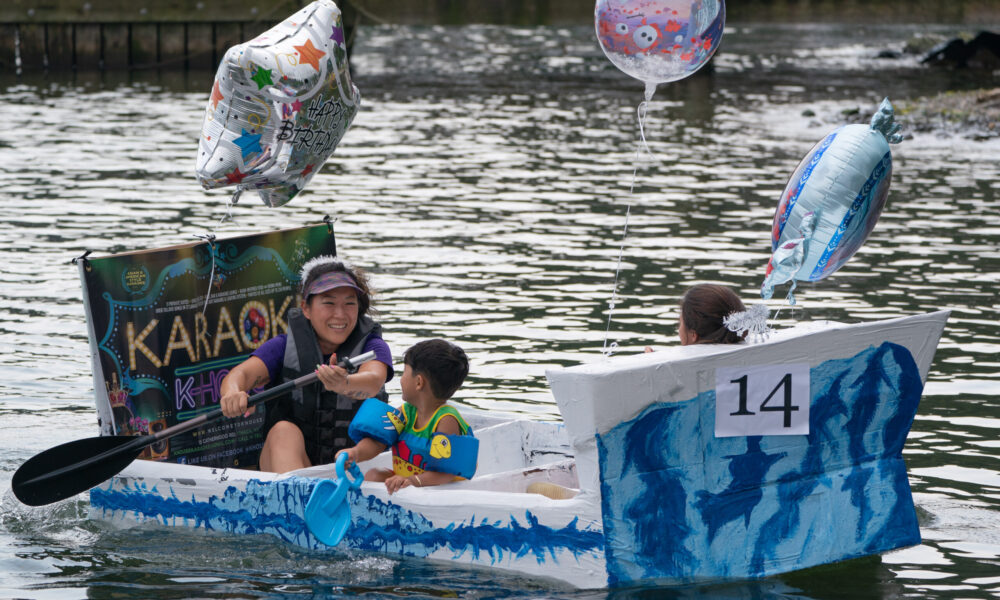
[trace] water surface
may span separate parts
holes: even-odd
[[[715,281],[733,285],[747,301],[755,301],[769,252],[770,221],[785,180],[812,145],[843,122],[865,122],[884,95],[900,105],[942,90],[1000,86],[996,75],[926,69],[912,56],[876,58],[928,29],[914,26],[758,25],[729,26],[713,71],[659,89],[649,110],[646,134],[653,156],[638,156],[635,111],[643,86],[618,72],[601,54],[590,28],[380,27],[363,29],[352,62],[364,107],[334,156],[303,194],[281,209],[266,209],[248,193],[232,211],[237,224],[223,224],[227,192],[203,193],[193,177],[195,152],[212,73],[81,74],[0,79],[0,252],[0,597],[267,597],[287,594],[332,595],[604,598],[608,592],[575,592],[546,581],[382,556],[310,554],[265,537],[248,539],[151,527],[119,532],[87,518],[84,497],[44,508],[25,509],[9,493],[10,474],[25,460],[48,446],[97,433],[87,336],[74,257],[183,243],[213,231],[221,237],[334,219],[339,252],[372,272],[387,340],[397,355],[420,338],[444,336],[467,348],[474,367],[459,403],[540,419],[560,418],[543,376],[546,369],[600,359],[606,341],[623,354],[676,343],[677,299],[692,282]],[[914,130],[901,115],[906,140],[894,148],[894,175],[888,206],[867,245],[833,278],[799,287],[798,308],[781,310],[778,327],[813,318],[857,322],[952,309],[905,452],[925,540],[919,547],[748,584],[686,589],[612,592],[611,597],[785,596],[799,598],[994,597],[1000,587],[1000,335],[998,328],[1000,265],[1000,140]],[[609,334],[608,311],[620,252],[621,270]],[[622,252],[626,209],[631,215]]]

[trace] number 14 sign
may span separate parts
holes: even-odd
[[[715,437],[728,437],[768,435],[805,435],[809,433],[810,382],[810,370],[807,362],[777,365],[749,366],[716,369],[716,406]]]

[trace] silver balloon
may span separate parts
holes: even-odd
[[[301,191],[332,153],[350,125],[360,106],[360,93],[351,81],[340,11],[331,0],[317,0],[251,41],[230,48],[222,59],[216,75],[202,128],[196,172],[198,179],[206,190],[235,185],[238,191],[256,189],[265,204],[273,207],[285,204]]]

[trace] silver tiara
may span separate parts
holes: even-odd
[[[733,313],[723,318],[723,324],[730,330],[742,336],[750,335],[755,338],[765,337],[769,334],[771,330],[767,325],[767,320],[769,313],[768,307],[764,304],[756,304],[743,311]]]
[[[322,265],[331,264],[341,264],[349,271],[354,274],[354,266],[349,262],[330,255],[319,255],[304,263],[300,272],[300,281],[305,281],[312,269]]]

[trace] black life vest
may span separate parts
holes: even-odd
[[[267,429],[279,420],[287,420],[299,427],[305,439],[306,451],[313,465],[326,464],[334,461],[336,452],[353,445],[348,435],[348,427],[364,400],[352,398],[326,390],[319,381],[293,391],[269,411]],[[317,365],[325,362],[315,333],[309,321],[298,308],[291,308],[287,314],[288,331],[281,375],[282,381],[288,381],[314,371]],[[367,317],[360,317],[354,329],[336,353],[338,359],[357,356],[362,353],[367,339],[373,334],[381,338],[381,326]],[[383,385],[376,397],[385,401],[388,397]]]

